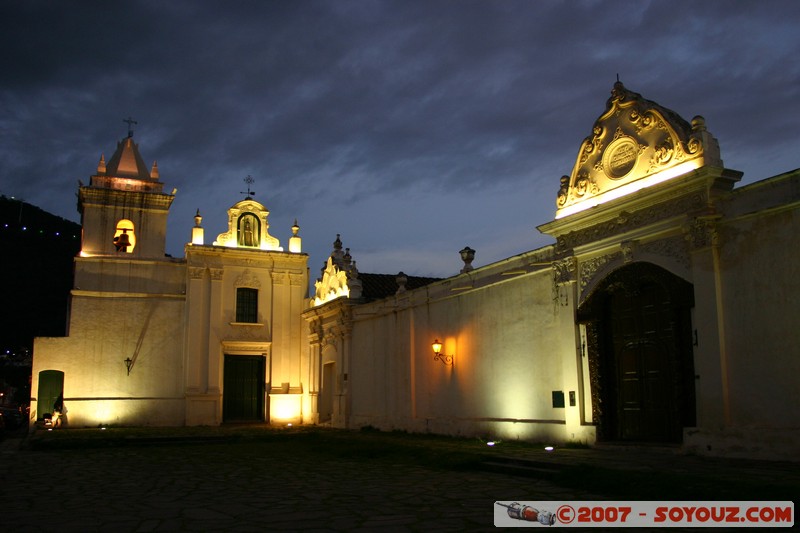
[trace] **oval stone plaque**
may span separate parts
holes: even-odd
[[[603,161],[603,167],[607,175],[613,179],[618,179],[623,177],[633,170],[638,157],[638,145],[631,137],[621,137],[611,143],[604,152]]]

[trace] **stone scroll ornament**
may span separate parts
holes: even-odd
[[[717,140],[707,131],[704,118],[697,115],[690,123],[676,113],[625,88],[621,81],[616,81],[604,111],[594,124],[591,135],[585,138],[581,145],[572,172],[561,177],[556,200],[557,211],[556,218],[561,218],[689,172],[704,165],[722,166]]]

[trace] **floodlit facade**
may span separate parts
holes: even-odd
[[[699,115],[689,123],[676,113],[618,84],[581,146],[570,173],[555,181],[554,220],[538,227],[554,244],[473,269],[474,250],[463,248],[461,273],[445,279],[361,273],[339,237],[308,299],[307,262],[295,224],[287,253],[268,232],[267,209],[249,197],[228,210],[229,230],[206,246],[199,213],[184,260],[163,257],[165,220],[172,196],[161,193],[157,167],[146,171],[130,138],[79,193],[86,245],[77,261],[69,336],[35,341],[32,413],[43,414],[62,390],[70,424],[210,425],[243,420],[397,430],[534,442],[673,446],[692,453],[796,460],[800,446],[800,411],[790,408],[800,400],[800,329],[795,326],[800,285],[797,256],[800,248],[800,169],[736,189],[741,173],[724,168],[719,146]]]
[[[68,337],[36,339],[32,386],[31,418],[41,419],[52,412],[57,398],[62,395],[66,413],[62,421],[76,427],[115,425],[217,425],[225,421],[302,422],[303,372],[308,373],[300,356],[305,324],[301,318],[308,285],[307,259],[295,224],[287,253],[269,232],[268,209],[249,196],[228,209],[228,231],[206,245],[199,211],[183,259],[165,257],[166,219],[174,194],[163,194],[156,164],[148,172],[131,135],[122,141],[107,164],[103,157],[89,185],[79,187],[79,205],[82,218],[83,236],[81,252],[76,259]]]
[[[800,169],[734,190],[742,174],[723,167],[718,144],[700,116],[690,122],[616,83],[605,109],[580,147],[572,172],[562,178],[556,196],[555,219],[539,228],[556,243],[411,290],[403,290],[382,299],[340,298],[311,307],[304,315],[309,324],[311,367],[319,370],[318,414],[338,427],[364,427],[539,442],[636,445],[641,443],[677,446],[693,453],[796,460],[800,449],[800,410],[789,408],[800,401],[800,334],[795,326],[800,279],[797,269],[800,231]],[[331,292],[323,283],[316,288],[320,298]],[[335,271],[325,275],[339,286]]]

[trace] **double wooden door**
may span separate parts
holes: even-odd
[[[263,421],[265,416],[265,358],[261,356],[225,355],[224,367],[223,422],[244,422]]]

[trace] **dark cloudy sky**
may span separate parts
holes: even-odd
[[[602,1],[496,0],[211,2],[170,0],[113,2],[4,0],[0,10],[0,191],[77,222],[77,179],[87,182],[103,152],[107,159],[128,130],[122,119],[131,116],[138,121],[134,136],[147,163],[157,160],[165,190],[179,189],[170,215],[168,253],[181,257],[198,207],[203,215],[207,243],[225,229],[227,208],[243,197],[245,175],[253,175],[256,198],[270,208],[270,231],[285,247],[295,217],[315,277],[339,232],[363,272],[450,276],[462,267],[457,251],[467,245],[477,249],[476,267],[550,243],[535,227],[552,219],[560,176],[571,171],[580,143],[603,110],[617,73],[627,87],[689,119],[700,113],[719,141],[725,166],[745,172],[744,184],[800,167],[800,1]]]

